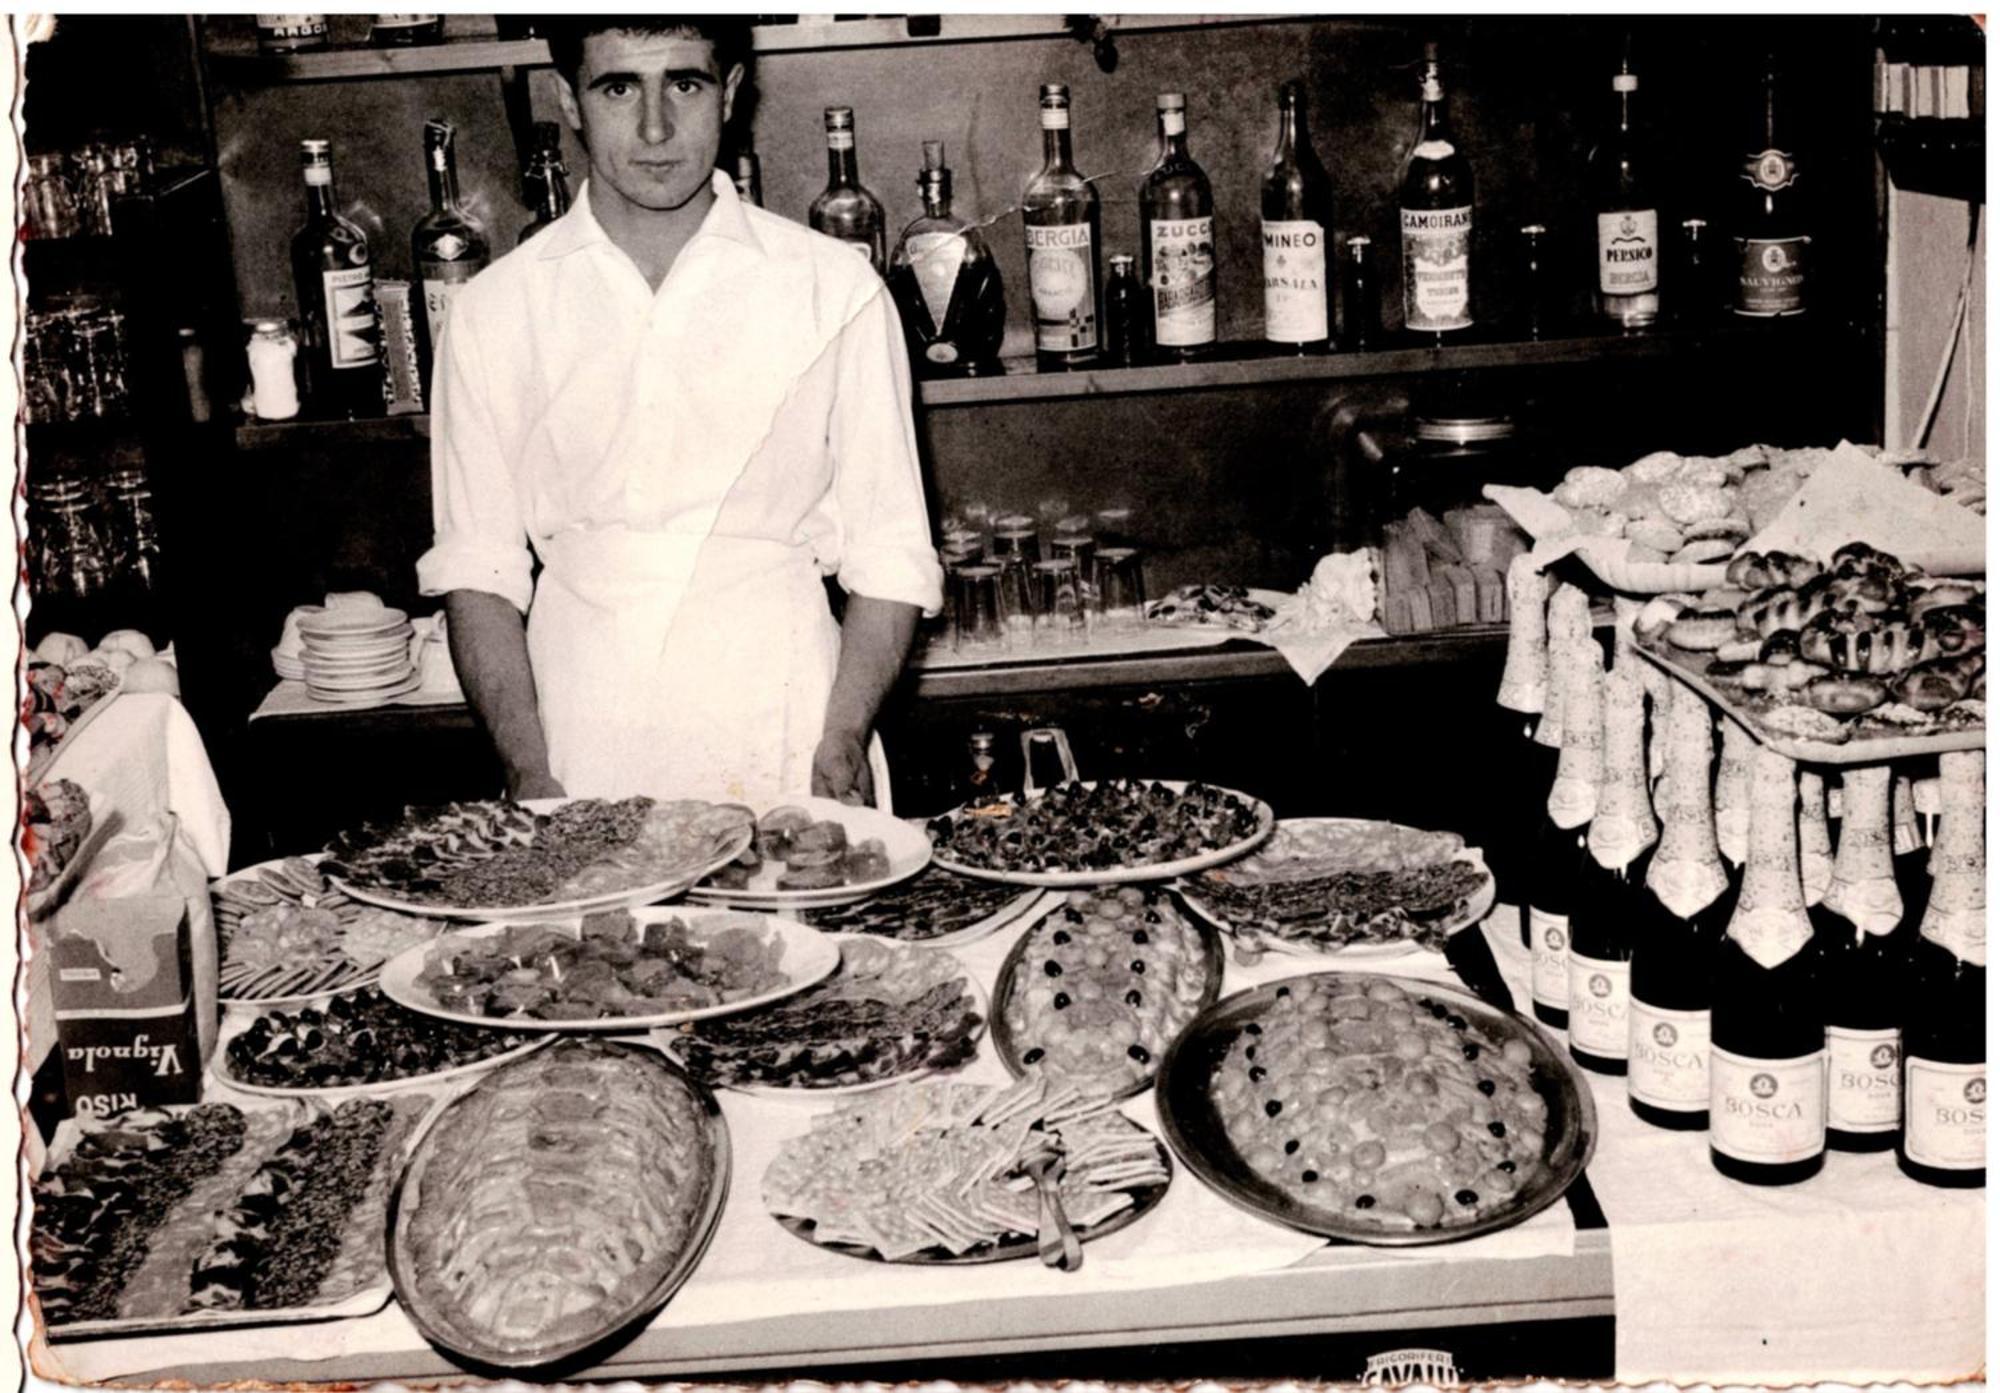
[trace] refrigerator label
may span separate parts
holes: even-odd
[[[1737,313],[1749,316],[1774,317],[1803,313],[1805,307],[1806,253],[1811,239],[1804,237],[1772,239],[1738,238],[1740,257]]]
[[[1211,344],[1216,340],[1216,301],[1213,217],[1182,219],[1152,219],[1149,225],[1156,344],[1166,347],[1187,347]]]
[[[1555,1009],[1567,1009],[1569,1002],[1568,954],[1569,948],[1569,924],[1567,916],[1552,915],[1530,907],[1529,922],[1532,953],[1532,998],[1536,1003]]]
[[[1605,960],[1586,957],[1571,950],[1568,960],[1569,1039],[1573,1047],[1601,1058],[1622,1059],[1627,1058],[1630,961]]]
[[[1984,1169],[1986,1120],[1986,1064],[1946,1064],[1912,1057],[1907,1060],[1905,1109],[1906,1115],[1904,1150],[1911,1161],[1938,1169]]]
[[[1439,210],[1401,209],[1405,320],[1412,331],[1431,332],[1468,328],[1472,322],[1470,303],[1471,206]]]
[[[1828,1127],[1851,1133],[1877,1133],[1894,1131],[1901,1119],[1900,1032],[1894,1028],[1883,1030],[1857,1030],[1831,1026],[1827,1027],[1829,1062]]]
[[[1062,353],[1092,351],[1099,345],[1095,297],[1095,261],[1091,229],[1087,222],[1046,226],[1027,225],[1025,231],[1038,351]]]
[[[1263,221],[1262,228],[1264,280],[1265,339],[1282,343],[1324,342],[1329,336],[1325,229],[1315,221]]]
[[[334,368],[355,368],[371,366],[378,362],[380,337],[372,285],[372,268],[365,264],[321,273],[330,361]]]
[[[1710,1014],[1705,1010],[1674,1010],[1656,1008],[1634,998],[1628,1010],[1628,1091],[1635,1100],[1673,1113],[1707,1111],[1710,1101],[1709,1056]]]
[[[1600,291],[1606,295],[1630,296],[1657,292],[1659,285],[1658,212],[1648,209],[1600,213],[1597,218]]]
[[[1723,1154],[1747,1163],[1782,1164],[1805,1160],[1822,1152],[1825,1146],[1827,1052],[1822,1051],[1788,1060],[1749,1058],[1718,1048],[1710,1049],[1711,1098],[1710,1107],[1710,1143]]]

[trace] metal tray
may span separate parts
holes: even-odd
[[[421,1182],[430,1157],[428,1145],[440,1121],[454,1108],[531,1061],[523,1058],[488,1074],[433,1115],[410,1147],[409,1158],[390,1196],[386,1241],[389,1273],[397,1299],[420,1333],[435,1345],[474,1364],[496,1370],[523,1370],[551,1365],[596,1348],[653,1317],[695,1271],[714,1236],[728,1195],[731,1173],[731,1146],[727,1124],[712,1092],[656,1049],[647,1044],[573,1036],[548,1047],[553,1050],[626,1054],[650,1068],[666,1071],[693,1096],[704,1122],[705,1138],[711,1161],[708,1185],[688,1243],[639,1298],[606,1318],[595,1329],[543,1347],[513,1348],[482,1344],[461,1334],[431,1312],[418,1294],[407,1246],[406,1203],[421,1202]]]
[[[1593,1153],[1598,1132],[1591,1090],[1575,1063],[1536,1028],[1513,1012],[1502,1012],[1457,985],[1387,975],[1323,972],[1274,981],[1211,1005],[1177,1037],[1161,1062],[1156,1098],[1163,1136],[1189,1169],[1229,1202],[1269,1220],[1314,1234],[1371,1246],[1418,1246],[1457,1241],[1513,1226],[1554,1203],[1583,1172]],[[1454,1009],[1500,1037],[1523,1039],[1531,1049],[1538,1090],[1550,1109],[1546,1158],[1551,1172],[1544,1183],[1516,1193],[1511,1204],[1464,1225],[1412,1231],[1385,1230],[1360,1224],[1348,1213],[1305,1206],[1254,1174],[1238,1155],[1213,1107],[1209,1085],[1214,1069],[1243,1025],[1261,1019],[1272,1007],[1277,989],[1346,975],[1394,983],[1411,991],[1453,1003]]]
[[[1059,899],[1034,919],[1027,931],[1021,933],[1000,966],[991,995],[990,1034],[1004,1067],[1014,1079],[1025,1077],[1027,1068],[1019,1063],[1020,1047],[1006,1021],[1018,968],[1037,929],[1066,904]],[[1204,988],[1196,1017],[1213,1005],[1220,993],[1227,961],[1221,935],[1213,923],[1203,917],[1188,912],[1184,906],[1176,910],[1202,940],[1206,968]],[[1152,1069],[1110,1096],[1117,1100],[1132,1097],[1152,1086],[1160,1070],[1164,1054],[1154,1060]]]

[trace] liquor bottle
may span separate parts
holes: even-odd
[[[1714,959],[1735,904],[1735,894],[1717,848],[1710,778],[1714,754],[1713,719],[1703,696],[1676,682],[1666,697],[1664,769],[1657,794],[1662,836],[1645,874],[1652,902],[1635,926],[1628,1028],[1628,1102],[1636,1116],[1655,1126],[1675,1130],[1703,1130],[1709,1125],[1709,1057]]]
[[[1904,1022],[1904,1128],[1897,1158],[1904,1173],[1927,1184],[1956,1188],[1983,1188],[1986,1120],[1984,965],[1985,951],[1984,752],[1968,751],[1940,755],[1942,811],[1935,851],[1933,884],[1910,970],[1909,1009]]]
[[[443,14],[378,14],[373,16],[370,37],[371,44],[387,46],[410,46],[440,43],[444,40]]]
[[[970,223],[952,213],[951,171],[945,166],[941,142],[924,141],[924,166],[917,179],[925,211],[902,232],[891,263],[889,284],[896,300],[915,368],[923,376],[963,376],[998,372],[998,356],[1005,325],[1005,299],[998,268],[983,239]]]
[[[1767,59],[1762,84],[1762,117],[1760,142],[1746,157],[1740,178],[1744,182],[1734,241],[1737,267],[1734,313],[1741,316],[1763,318],[1797,316],[1808,308],[1808,251],[1811,242],[1797,185],[1800,174],[1781,121],[1778,77],[1774,60]]]
[[[254,20],[260,49],[266,52],[292,52],[325,48],[328,41],[328,24],[326,14],[285,15],[281,14],[256,14]]]
[[[1802,894],[1809,909],[1821,903],[1832,881],[1834,872],[1833,847],[1828,818],[1826,786],[1821,776],[1803,767],[1799,775],[1800,812],[1799,817],[1799,836]]]
[[[1826,1147],[1826,1032],[1817,981],[1818,960],[1800,884],[1795,765],[1783,755],[1760,746],[1751,757],[1749,849],[1737,903],[1716,962],[1711,1028],[1710,1155],[1715,1168],[1733,1179],[1759,1185],[1791,1184],[1810,1178],[1823,1167]]]
[[[1302,351],[1327,347],[1333,322],[1328,244],[1333,228],[1333,200],[1331,180],[1312,146],[1307,120],[1304,83],[1288,80],[1279,90],[1279,141],[1262,187],[1262,232],[1264,267],[1264,334],[1266,340]]]
[[[1100,205],[1096,190],[1073,166],[1069,90],[1063,84],[1044,84],[1040,89],[1039,108],[1044,151],[1044,164],[1024,190],[1022,211],[1039,368],[1055,371],[1092,361],[1100,351],[1101,294],[1098,267]]]
[[[1532,940],[1532,1001],[1537,1018],[1555,1028],[1566,1028],[1569,1020],[1569,966],[1570,924],[1581,886],[1588,876],[1587,827],[1596,812],[1603,771],[1603,670],[1600,652],[1590,633],[1587,598],[1572,586],[1563,585],[1551,601],[1550,630],[1563,661],[1562,744],[1537,851],[1530,925]]]
[[[1895,880],[1891,849],[1891,778],[1888,766],[1855,766],[1843,771],[1840,843],[1831,882],[1820,904],[1808,910],[1821,946],[1829,1055],[1828,1146],[1845,1151],[1881,1151],[1894,1145],[1901,1118],[1901,1034],[1909,947],[1902,898]]]
[[[537,122],[534,127],[535,143],[524,177],[524,188],[530,191],[534,217],[520,230],[517,245],[545,230],[566,213],[570,205],[566,168],[560,146],[560,129],[554,122]]]
[[[1646,782],[1644,685],[1633,665],[1643,660],[1621,646],[1619,657],[1604,684],[1604,746],[1602,787],[1586,840],[1590,854],[1572,911],[1569,959],[1569,1049],[1583,1067],[1607,1074],[1627,1073],[1631,960],[1635,949],[1634,931],[1653,898],[1645,887],[1648,853],[1660,835]]]
[[[1569,586],[1551,592],[1544,619],[1542,711],[1530,737],[1542,756],[1529,762],[1537,775],[1527,789],[1540,801],[1543,787],[1552,784],[1562,741],[1562,702],[1566,668],[1562,644],[1575,640],[1573,612],[1567,601],[1559,607],[1554,598]],[[1567,841],[1556,840],[1544,806],[1537,806],[1532,815],[1536,829],[1530,839],[1530,874],[1526,883],[1529,896],[1522,919],[1522,945],[1532,960],[1537,945],[1545,936],[1537,924],[1536,911],[1544,896],[1552,896],[1561,903],[1543,906],[1546,914],[1566,920],[1570,883],[1543,872],[1550,846],[1567,847]]]
[[[1152,347],[1163,356],[1189,357],[1214,345],[1217,338],[1216,269],[1213,196],[1207,177],[1188,152],[1185,101],[1180,93],[1161,93],[1156,100],[1160,154],[1140,189],[1142,275],[1152,297]]]
[[[733,171],[732,180],[740,200],[758,207],[763,207],[763,191],[761,181],[761,168],[759,158],[753,150],[746,148],[735,153],[732,164]]]
[[[1518,304],[1515,316],[1519,333],[1530,340],[1539,340],[1555,327],[1560,310],[1553,284],[1552,254],[1546,225],[1536,222],[1523,225],[1519,230],[1516,254]]]
[[[1917,811],[1914,793],[1914,781],[1905,773],[1895,777],[1892,798],[1892,852],[1896,878],[1904,903],[1906,919],[1920,924],[1925,916],[1932,889],[1930,866],[1931,849]]]
[[[372,254],[363,230],[336,209],[329,141],[311,138],[301,142],[301,161],[306,190],[307,219],[291,241],[291,261],[305,344],[309,401],[316,416],[380,415],[382,408],[381,335],[373,289]]]
[[[1473,323],[1470,274],[1475,182],[1469,161],[1458,148],[1447,126],[1445,100],[1435,44],[1426,44],[1421,93],[1422,101],[1418,134],[1405,166],[1399,202],[1402,250],[1405,328],[1412,334],[1441,335],[1470,328]]]
[[[1364,351],[1374,346],[1382,331],[1379,286],[1371,239],[1365,235],[1354,235],[1346,240],[1341,266],[1341,348],[1351,352]]]
[[[1690,217],[1681,220],[1674,261],[1674,270],[1669,278],[1673,287],[1668,306],[1675,321],[1684,325],[1702,325],[1712,322],[1719,312],[1722,299],[1722,287],[1718,277],[1718,258],[1721,254],[1709,234],[1709,223],[1702,217]]]
[[[490,252],[485,230],[460,204],[455,159],[455,129],[447,121],[431,120],[425,125],[425,152],[431,207],[412,230],[413,261],[423,294],[424,312],[416,316],[419,356],[425,392],[428,402],[432,364],[447,323],[451,301],[460,289],[489,263]]]
[[[810,206],[808,222],[812,229],[846,243],[869,260],[878,275],[886,275],[886,225],[882,204],[859,181],[853,110],[845,105],[825,108],[824,121],[827,141],[829,174],[827,186]]]
[[[1145,297],[1138,284],[1135,258],[1128,254],[1114,254],[1108,260],[1109,273],[1104,295],[1104,360],[1111,364],[1129,367],[1145,358],[1145,322],[1148,317]]]
[[[1588,157],[1588,178],[1596,228],[1597,271],[1596,306],[1601,318],[1628,330],[1653,324],[1660,312],[1660,245],[1658,201],[1649,183],[1650,164],[1634,124],[1633,101],[1639,85],[1628,58],[1611,82],[1617,105],[1614,127]]]

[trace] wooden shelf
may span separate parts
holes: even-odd
[[[393,416],[335,420],[303,418],[272,422],[255,418],[238,423],[233,434],[238,450],[300,449],[415,442],[430,437],[428,414],[406,414]]]

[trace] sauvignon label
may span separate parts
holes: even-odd
[[[1803,236],[1779,238],[1738,238],[1737,242],[1740,254],[1737,306],[1738,314],[1760,317],[1776,317],[1803,313],[1805,306],[1806,254],[1811,239]]]
[[[1900,1032],[1893,1028],[1882,1030],[1857,1030],[1829,1025],[1827,1032],[1829,1061],[1827,1126],[1848,1133],[1880,1133],[1894,1131],[1901,1117],[1901,1068]]]
[[[1909,1057],[1906,1066],[1904,1151],[1913,1162],[1939,1169],[1969,1170],[1985,1168],[1985,1122],[1986,1064],[1949,1064]]]
[[[1152,219],[1148,224],[1154,306],[1155,343],[1164,347],[1190,347],[1211,344],[1216,341],[1216,299],[1213,218],[1208,216],[1184,219]]]
[[[1096,350],[1099,342],[1094,279],[1095,263],[1090,224],[1084,222],[1043,226],[1027,224],[1025,232],[1038,351],[1064,353]]]
[[[1567,996],[1569,1013],[1568,1028],[1570,1043],[1577,1049],[1604,1059],[1626,1059],[1628,1048],[1628,1014],[1630,1002],[1630,962],[1586,957],[1572,949],[1568,956]]]
[[[1320,342],[1329,338],[1326,241],[1325,229],[1316,221],[1264,221],[1262,225],[1264,280],[1265,339],[1281,343]]]
[[[1464,329],[1472,324],[1470,304],[1470,263],[1472,208],[1468,206],[1448,209],[1401,209],[1401,224],[1404,282],[1404,309],[1407,328],[1416,331],[1431,332]]]
[[[337,369],[372,367],[379,361],[379,335],[375,303],[373,297],[371,268],[365,264],[322,273],[322,287],[331,365]]]
[[[1528,912],[1532,955],[1531,991],[1534,1002],[1553,1009],[1567,1009],[1569,1002],[1569,922],[1567,916],[1554,915],[1531,907]]]
[[[1782,1061],[1740,1056],[1719,1048],[1710,1048],[1710,1142],[1718,1152],[1747,1163],[1784,1164],[1805,1160],[1821,1153],[1825,1148],[1827,1054],[1823,1051]]]
[[[963,237],[954,233],[932,232],[914,235],[905,243],[910,266],[934,330],[940,330],[944,324],[964,258],[966,245]]]
[[[1600,291],[1607,296],[1633,296],[1657,292],[1659,285],[1659,242],[1657,209],[1602,212],[1597,216],[1597,227]]]
[[[1709,1047],[1711,1014],[1705,1010],[1672,1010],[1654,1007],[1633,998],[1628,1009],[1628,1093],[1641,1102],[1666,1111],[1701,1112],[1710,1107]]]

